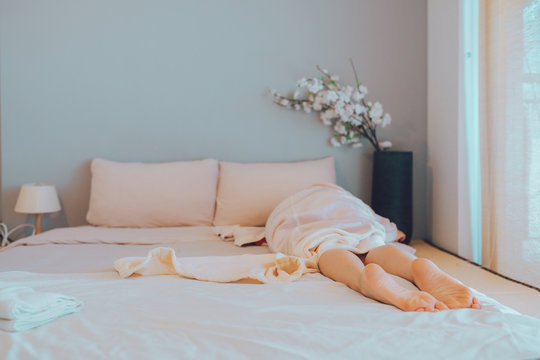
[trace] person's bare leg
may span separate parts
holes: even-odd
[[[405,288],[396,283],[380,266],[373,264],[365,266],[358,256],[347,250],[341,249],[326,250],[319,259],[319,267],[322,274],[334,280],[342,283],[354,290],[370,298],[389,304],[393,305],[404,311],[438,311],[442,304],[431,295],[423,291],[412,291]]]
[[[412,262],[417,258],[412,254],[404,251],[393,245],[384,245],[372,249],[368,252],[365,258],[365,263],[367,264],[374,263],[380,265],[386,272],[403,278],[412,282],[414,281],[412,270]]]
[[[469,288],[465,286],[455,279],[438,268],[434,263],[427,259],[421,258],[417,258],[413,255],[392,245],[385,245],[373,249],[368,252],[365,260],[366,264],[378,264],[388,273],[402,277],[414,283],[421,290],[428,292],[451,309],[464,308],[480,308],[478,300],[473,296]]]

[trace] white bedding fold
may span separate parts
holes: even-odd
[[[32,288],[24,286],[15,286],[8,283],[0,283],[0,329],[6,331],[14,332],[21,331],[25,331],[52,321],[62,316],[77,312],[82,309],[82,302],[72,297],[61,294],[45,292],[36,292]]]
[[[111,228],[91,226],[76,226],[78,227],[58,228],[46,231],[39,234],[20,239],[3,248],[0,248],[0,253],[24,245],[32,246],[50,244],[119,244],[126,245],[130,244],[137,245],[172,244],[185,242],[202,241],[206,242],[220,240],[211,226],[192,226],[161,228]]]
[[[265,227],[245,227],[238,225],[232,225],[228,226],[214,226],[214,233],[219,236],[222,240],[227,241],[233,241],[234,244],[238,246],[243,246],[248,244],[252,244],[262,240],[265,238]]]
[[[244,279],[252,279],[264,283],[276,283],[294,281],[306,273],[318,271],[315,263],[293,256],[287,256],[279,253],[273,254],[226,256],[189,257],[177,258],[174,249],[163,247],[159,247],[150,251],[146,257],[131,257],[118,259],[114,263],[114,267],[123,279],[130,276],[173,275],[178,275],[189,278],[200,280],[216,282],[232,282]]]

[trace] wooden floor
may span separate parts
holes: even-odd
[[[413,240],[410,245],[414,247],[417,251],[415,256],[428,258],[438,265],[441,269],[468,285],[503,304],[508,306],[524,314],[540,318],[540,292],[536,290],[503,278],[499,276],[438,249],[421,240]]]

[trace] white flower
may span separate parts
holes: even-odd
[[[340,147],[341,143],[340,145],[339,141],[337,141],[335,137],[332,137],[330,140],[331,145],[334,147]]]
[[[354,102],[358,102],[364,98],[365,96],[366,95],[358,91],[354,91],[351,97]]]
[[[362,94],[364,96],[368,94],[368,90],[366,86],[362,85],[361,84],[358,88],[359,90]]]
[[[354,142],[356,143],[353,143],[352,147],[355,148],[359,148],[363,146],[363,144],[359,142]]]
[[[335,103],[334,107],[336,114],[340,116],[344,115],[345,108],[345,104],[343,101],[339,100],[339,101]]]
[[[360,126],[362,123],[362,121],[357,119],[357,118],[354,117],[350,119],[350,123],[354,126]]]
[[[303,109],[306,113],[310,113],[312,108],[312,107],[311,103],[310,103],[306,101],[302,103]]]
[[[379,141],[379,145],[383,150],[386,149],[390,148],[392,147],[392,143],[389,141],[381,141],[380,143]]]
[[[332,124],[332,122],[326,119],[321,119],[323,124],[326,126],[331,126]]]
[[[376,102],[372,107],[369,114],[371,118],[380,118],[383,114],[383,110],[382,105],[378,102]]]
[[[382,124],[382,119],[379,117],[375,118],[371,118],[372,123],[376,126]]]
[[[342,134],[342,135],[347,134],[347,129],[343,123],[341,122],[337,122],[334,127],[334,129],[337,133]]]
[[[280,100],[279,104],[283,106],[289,106],[290,103],[289,100],[288,100],[284,98]]]
[[[339,142],[344,145],[348,143],[348,141],[346,137],[347,136],[340,136],[339,138]]]
[[[321,91],[317,93],[315,97],[315,102],[321,103],[324,104],[326,103],[326,91]]]
[[[387,112],[382,119],[382,127],[384,128],[390,124],[391,122],[391,117]]]
[[[311,93],[315,94],[317,93],[324,88],[322,83],[321,80],[314,78],[315,79],[311,79],[307,82],[307,86],[309,86],[308,91]]]
[[[301,78],[301,79],[297,81],[297,87],[302,88],[306,86],[307,84],[307,79],[305,78]]]
[[[343,92],[347,97],[351,97],[354,91],[354,88],[352,86],[348,85],[343,88]]]
[[[327,104],[329,104],[338,100],[338,94],[334,91],[328,91],[327,93],[326,91],[325,102]]]
[[[355,104],[354,107],[354,112],[359,115],[363,114],[367,109],[363,106],[359,104]]]
[[[346,95],[343,91],[339,91],[337,92],[338,98],[338,102],[350,103],[350,97]]]
[[[323,89],[323,86],[319,84],[314,84],[310,86],[308,90],[310,93],[314,93],[314,94],[318,92]]]
[[[330,81],[331,80],[335,82],[338,82],[339,80],[339,76],[335,75],[333,75],[330,77]]]
[[[321,103],[316,101],[315,103],[314,101],[312,108],[314,109],[312,110],[318,111],[322,110],[322,106]]]
[[[353,115],[355,111],[353,106],[349,104],[350,105],[346,105],[344,111],[346,116],[349,117]]]
[[[337,117],[337,115],[333,109],[328,109],[320,114],[320,117],[324,124],[327,125],[331,125],[331,120],[332,120]]]
[[[271,95],[275,96],[279,96],[279,95],[276,89],[271,89],[270,92]]]
[[[301,108],[300,104],[295,104],[294,107],[294,109],[298,111],[298,110],[302,109]]]
[[[329,111],[322,112],[320,116],[321,120],[322,121],[324,125],[328,126],[332,125],[332,117],[330,114],[326,114],[330,111],[333,111],[331,110],[327,110]]]

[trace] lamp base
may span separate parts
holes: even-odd
[[[39,214],[35,214],[36,218],[35,223],[35,232],[36,234],[40,234],[41,232],[41,218],[42,214],[38,213]]]

